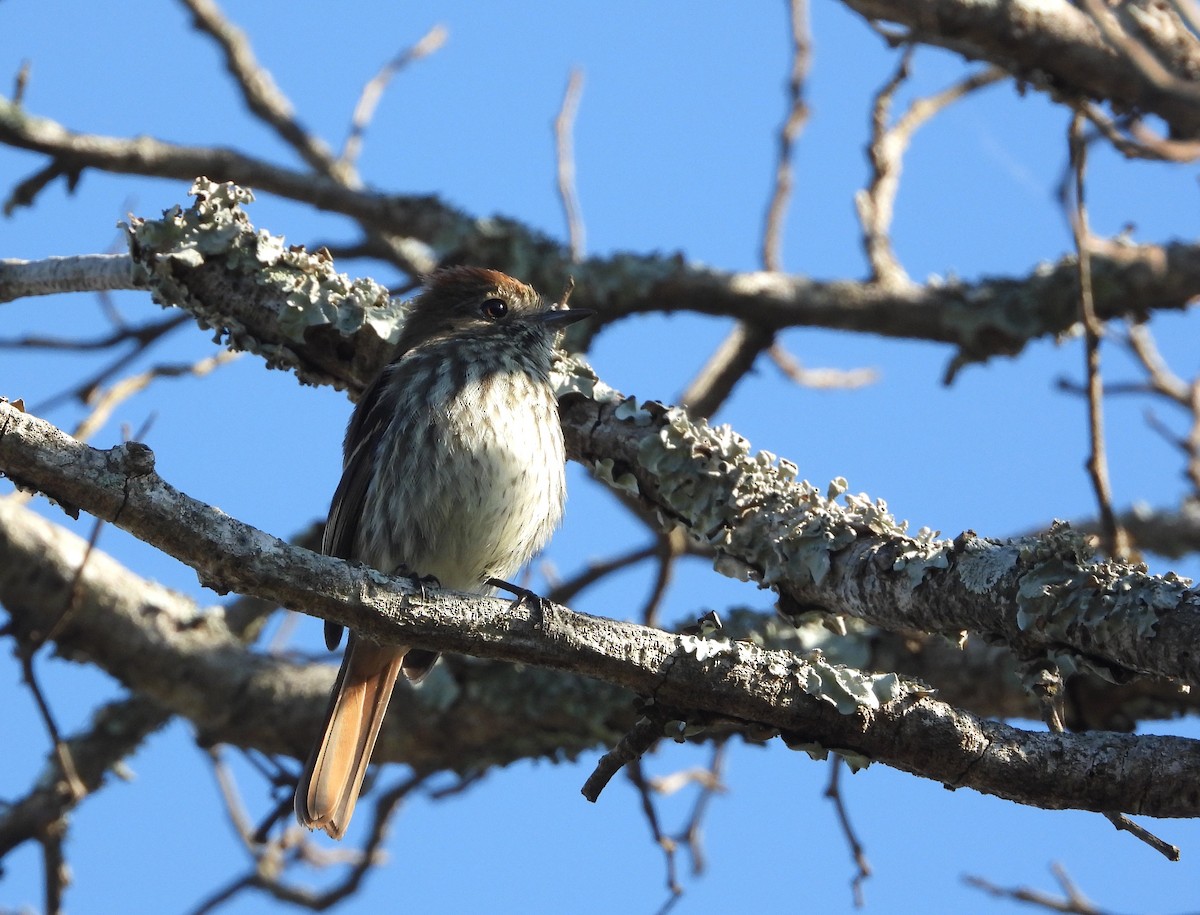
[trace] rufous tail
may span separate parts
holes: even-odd
[[[299,822],[311,829],[322,829],[333,839],[340,839],[348,827],[396,680],[400,674],[407,649],[395,646],[381,647],[351,634],[330,702],[321,739],[308,759],[296,789],[295,810]]]

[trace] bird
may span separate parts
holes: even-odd
[[[542,549],[560,522],[565,501],[564,445],[550,371],[559,331],[593,312],[549,302],[529,286],[501,272],[478,267],[442,267],[424,279],[424,291],[410,303],[392,358],[362,395],[349,420],[343,446],[343,472],[332,499],[322,543],[322,553],[459,591],[491,595]],[[298,780],[293,806],[300,824],[339,840],[346,832],[395,685],[400,677],[418,683],[436,663],[437,652],[405,646],[379,645],[351,631],[319,738]],[[341,640],[341,626],[325,622],[325,639],[331,651]]]

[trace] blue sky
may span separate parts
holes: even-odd
[[[790,61],[785,7],[706,3],[506,4],[361,2],[322,6],[262,0],[226,6],[309,127],[340,145],[360,86],[388,58],[439,22],[450,30],[446,47],[396,78],[368,131],[361,167],[368,183],[393,192],[434,193],[476,215],[504,214],[563,238],[550,127],[572,66],[586,79],[575,135],[579,192],[590,253],[672,251],[723,269],[755,269]],[[789,457],[816,483],[841,475],[918,527],[1001,536],[1092,513],[1083,404],[1053,389],[1057,377],[1082,377],[1081,342],[1037,341],[1018,357],[967,368],[950,389],[940,383],[951,353],[944,347],[797,328],[782,340],[807,367],[877,368],[881,380],[865,390],[825,392],[794,388],[764,362],[719,414],[758,446]],[[398,820],[385,865],[347,910],[654,911],[663,899],[663,869],[633,792],[618,778],[593,807],[577,793],[596,756],[577,765],[518,764],[453,800],[411,803]],[[1185,851],[1174,866],[1094,815],[1030,810],[873,766],[843,785],[875,874],[865,887],[870,912],[1017,910],[962,886],[961,874],[1052,888],[1048,862],[1061,861],[1092,899],[1113,910],[1175,911],[1193,906],[1200,827],[1183,821],[1148,824]],[[235,147],[291,163],[291,153],[246,114],[214,51],[177,5],[143,0],[122,5],[11,0],[0,7],[0,87],[29,59],[28,110],[82,131]],[[1053,197],[1066,157],[1067,111],[1003,82],[951,108],[919,132],[906,162],[893,241],[912,277],[1022,275],[1071,249],[1070,233]],[[125,404],[92,441],[105,447],[148,420],[160,473],[181,489],[282,537],[321,516],[338,477],[340,436],[350,406],[339,393],[305,388],[245,357],[204,380],[167,381]],[[131,759],[136,781],[112,786],[77,809],[67,850],[74,875],[71,910],[184,911],[243,867],[208,768],[188,726],[176,722]],[[828,768],[775,744],[734,748],[705,830],[709,869],[674,911],[851,909],[849,855],[823,792]],[[865,275],[852,197],[868,175],[864,152],[871,96],[895,66],[895,54],[840,4],[815,3],[810,122],[799,144],[783,257],[787,269],[825,280]],[[0,258],[109,251],[119,240],[114,224],[129,211],[148,216],[186,200],[187,183],[87,173],[72,197],[58,183],[0,225]],[[647,316],[604,332],[591,357],[604,379],[624,392],[671,402],[728,330],[727,319]],[[1126,162],[1097,146],[1089,168],[1092,227],[1111,234],[1131,222],[1138,241],[1194,236],[1196,168]],[[1144,423],[1145,402],[1109,400],[1111,462],[1116,502],[1171,506],[1184,490],[1179,459]],[[545,558],[564,573],[616,551],[632,530],[623,512],[573,466],[567,522]],[[8,734],[23,737],[0,761],[0,798],[23,794],[47,750],[14,662],[0,657],[0,689]],[[93,297],[72,295],[0,305],[0,335],[106,327]],[[0,353],[0,394],[36,405],[97,361]],[[107,677],[48,657],[39,666],[66,731],[81,726],[96,700],[121,693]],[[737,603],[769,609],[769,596],[692,564],[668,599],[667,620]],[[255,224],[300,244],[352,239],[347,221],[263,196],[249,211]],[[191,571],[109,528],[99,544],[136,570],[211,604]],[[620,617],[639,612],[650,574],[637,569],[584,596],[577,609]],[[30,847],[5,862],[0,908],[40,905],[40,860]],[[953,55],[922,49],[899,103],[944,87],[965,71]],[[1154,319],[1160,345],[1182,375],[1196,371],[1194,321],[1174,315]],[[191,361],[213,351],[204,333],[176,337],[153,361]],[[38,157],[0,148],[0,182],[5,189],[43,165]],[[675,747],[646,763],[653,775],[704,762],[707,750]],[[246,801],[257,816],[270,806],[262,785],[239,764]],[[130,321],[156,313],[145,295],[114,297]],[[245,897],[224,912],[282,911],[259,897]],[[1132,377],[1127,360],[1107,347],[1109,378]],[[687,805],[678,798],[663,802],[665,823],[679,826]],[[320,625],[304,620],[297,644],[316,651]],[[378,266],[345,261],[340,269],[396,280]],[[64,406],[45,415],[68,428],[80,412]],[[1200,572],[1195,559],[1155,569]]]

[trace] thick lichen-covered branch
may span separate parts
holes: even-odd
[[[718,568],[755,579],[780,593],[785,609],[817,607],[858,617],[888,628],[943,632],[971,631],[1004,641],[1034,659],[1047,657],[1069,668],[1083,664],[1114,678],[1141,671],[1200,683],[1200,659],[1173,649],[1200,636],[1200,613],[1184,581],[1148,576],[1144,570],[1090,560],[1083,540],[1062,529],[1040,538],[1000,543],[966,534],[954,541],[938,540],[926,532],[912,535],[878,503],[861,496],[825,493],[798,478],[798,469],[788,461],[751,451],[748,442],[726,427],[715,429],[692,422],[684,411],[622,399],[578,365],[564,365],[564,427],[572,455],[651,504],[718,552]],[[227,185],[197,182],[197,202],[188,210],[173,209],[159,222],[137,221],[131,229],[133,250],[157,296],[195,311],[203,321],[226,332],[232,345],[259,352],[272,364],[290,366],[304,379],[360,389],[381,363],[402,314],[375,286],[336,274],[325,258],[291,249],[251,227],[240,206],[246,193]]]
[[[187,598],[134,574],[100,550],[93,550],[78,582],[76,576],[86,545],[80,538],[9,499],[0,499],[0,598],[16,635],[51,631],[70,593],[77,595],[70,622],[55,638],[59,654],[95,665],[162,711],[188,718],[205,741],[227,743],[301,757],[317,733],[335,671],[331,663],[306,665],[294,658],[246,649],[222,607],[200,608]],[[519,758],[570,756],[598,744],[615,741],[634,719],[629,693],[575,676],[451,659],[436,670],[422,690],[406,689],[404,701],[394,703],[376,758],[406,762],[423,771],[478,771]]]
[[[1146,568],[1093,559],[1085,539],[1062,525],[1041,536],[1005,541],[988,540],[969,531],[950,541],[925,530],[913,533],[889,513],[884,502],[846,492],[845,481],[836,481],[825,491],[799,478],[797,465],[767,452],[753,452],[750,443],[727,426],[713,428],[678,409],[622,398],[576,363],[562,374],[563,414],[569,453],[614,487],[639,496],[657,510],[664,525],[679,525],[715,551],[717,570],[777,590],[783,612],[798,614],[816,609],[850,615],[889,629],[952,633],[965,630],[1005,642],[1026,659],[1046,658],[1071,670],[1082,666],[1117,679],[1139,672],[1200,683],[1200,657],[1178,648],[1200,640],[1200,596],[1184,578],[1148,575]]]
[[[779,733],[788,745],[815,755],[837,752],[858,766],[878,761],[957,787],[969,787],[1025,804],[1166,816],[1200,815],[1200,742],[1174,737],[1143,737],[1105,733],[1080,735],[1034,733],[979,719],[933,698],[926,688],[892,674],[873,674],[832,664],[816,651],[805,656],[763,649],[751,642],[673,635],[638,625],[588,616],[555,606],[535,610],[505,600],[444,592],[423,595],[409,582],[293,547],[174,490],[154,472],[151,452],[132,442],[106,451],[94,450],[7,403],[0,402],[0,469],[20,483],[106,519],[196,568],[201,580],[219,589],[234,589],[351,626],[369,637],[581,674],[639,693],[675,715],[664,723],[664,736],[684,736],[731,720]],[[134,615],[145,624],[182,639],[225,639],[204,616],[181,628],[168,615],[140,605]],[[217,643],[204,656],[245,655],[229,638],[228,652]],[[240,684],[242,689],[264,688],[259,671]],[[188,678],[176,673],[175,693],[186,692]]]
[[[687,263],[680,255],[621,254],[574,263],[564,245],[515,221],[498,218],[474,220],[433,197],[374,194],[244,158],[228,150],[180,150],[181,167],[165,172],[161,169],[175,154],[170,146],[144,138],[134,141],[77,135],[0,100],[0,142],[79,159],[118,171],[138,171],[139,157],[150,157],[145,172],[190,180],[199,173],[234,178],[256,188],[351,216],[376,231],[418,240],[451,262],[480,264],[504,270],[546,291],[560,290],[568,274],[576,278],[575,305],[595,309],[602,323],[650,311],[689,311],[722,316],[735,315],[769,331],[792,326],[812,326],[947,343],[957,349],[953,367],[1019,351],[1031,340],[1063,333],[1075,324],[1073,260],[1041,265],[1024,277],[993,277],[970,281],[934,279],[902,289],[849,280],[822,283],[805,277],[763,272],[733,273]],[[159,296],[195,302],[213,315],[224,307],[222,294],[239,293],[231,300],[262,303],[272,295],[252,281],[249,290],[226,273],[216,238],[185,253],[191,262],[180,262],[172,243],[179,239],[180,219],[190,222],[195,235],[210,226],[223,235],[235,222],[254,232],[239,209],[247,194],[203,181],[196,184],[197,204],[185,211],[168,211],[159,235],[152,220],[134,221],[143,237],[134,253],[149,268],[156,256],[175,260],[168,278],[151,268],[148,281],[164,280]],[[1181,309],[1200,292],[1200,259],[1193,244],[1171,243],[1164,245],[1130,245],[1092,254],[1098,316],[1140,318],[1150,311]],[[301,270],[323,273],[331,267],[298,263],[321,258],[289,246],[283,251]],[[282,239],[263,237],[263,247],[282,246]]]

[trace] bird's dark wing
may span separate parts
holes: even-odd
[[[355,559],[354,546],[363,512],[365,496],[372,477],[379,444],[394,413],[394,397],[387,394],[386,380],[395,368],[389,364],[368,388],[357,405],[349,423],[344,444],[344,462],[343,473],[332,499],[322,541],[322,552],[327,555],[348,560]],[[341,642],[342,626],[326,621],[325,626],[325,642],[332,651]]]

